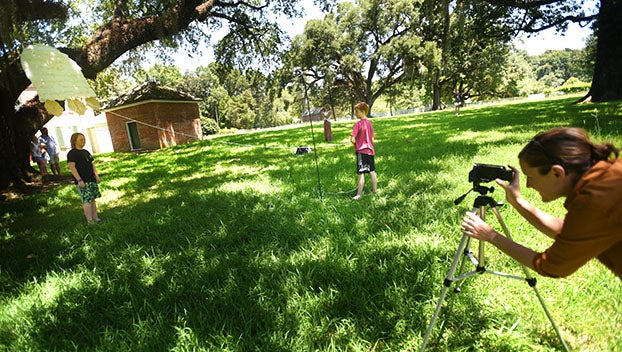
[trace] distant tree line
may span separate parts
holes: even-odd
[[[251,70],[244,73],[238,69],[217,63],[213,63],[205,67],[201,66],[194,71],[182,73],[179,68],[171,65],[156,64],[147,69],[137,69],[131,76],[124,79],[120,72],[113,67],[99,75],[94,84],[100,97],[110,99],[135,85],[150,80],[187,92],[200,99],[200,111],[204,134],[216,134],[222,129],[248,129],[278,126],[300,121],[301,114],[306,107],[302,77],[284,87],[270,75],[265,75],[259,71]],[[525,96],[535,93],[563,90],[564,84],[576,86],[578,83],[583,91],[588,90],[594,61],[593,40],[589,39],[585,49],[549,50],[540,55],[530,56],[524,51],[508,50],[500,60],[499,77],[486,80],[470,87],[471,100],[482,100]],[[394,109],[401,110],[416,107],[431,106],[431,96],[426,89],[407,82],[401,82],[385,90],[378,99],[384,103],[380,110]],[[328,103],[340,105],[336,107],[340,117],[348,114],[349,95],[337,92],[341,87],[334,87],[334,92],[325,92],[309,83],[308,93],[310,107],[322,106]],[[441,102],[444,106],[451,101],[445,96]]]

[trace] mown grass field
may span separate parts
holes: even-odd
[[[564,124],[586,128],[596,141],[609,140],[622,147],[622,103],[574,105],[571,98],[464,109],[459,117],[451,111],[372,119],[376,132],[376,162],[380,191],[375,197],[368,190],[360,201],[351,201],[355,186],[354,155],[348,139],[354,121],[333,123],[334,142],[324,143],[320,125],[314,125],[317,154],[294,155],[296,145],[313,145],[310,126],[220,137],[144,154],[119,153],[96,155],[103,197],[97,201],[104,224],[87,227],[74,186],[66,184],[38,193],[0,202],[0,351],[418,351],[461,236],[458,226],[463,213],[471,208],[475,194],[456,207],[452,202],[472,187],[467,178],[473,163],[517,164],[516,153],[537,132]],[[478,275],[463,281],[461,294],[448,293],[428,345],[428,351],[558,351],[562,347],[532,290],[525,282],[491,275]],[[595,260],[567,279],[538,278],[538,287],[567,344],[575,351],[622,351],[622,289],[620,280]],[[499,209],[515,240],[542,251],[551,242],[528,225],[510,206]],[[521,275],[520,266],[488,245],[486,268]],[[527,199],[555,214],[563,215],[562,200],[542,205],[536,192],[522,188]],[[500,188],[492,197],[504,200]]]

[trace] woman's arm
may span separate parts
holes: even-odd
[[[496,183],[504,189],[506,195],[506,199],[529,223],[548,236],[554,238],[561,230],[564,223],[563,219],[558,218],[540,210],[523,198],[520,192],[520,182],[519,171],[514,167],[509,164],[509,168],[513,170],[513,177],[510,183],[507,183],[497,178]]]
[[[563,219],[558,218],[547,213],[537,208],[522,197],[519,197],[515,199],[514,203],[510,202],[510,203],[519,213],[524,218],[533,226],[546,235],[551,238],[555,238],[556,235],[560,233],[564,223]]]
[[[465,235],[469,236],[478,240],[489,242],[503,252],[516,260],[523,265],[535,271],[533,264],[534,259],[537,254],[536,252],[522,245],[517,243],[510,239],[495,231],[473,212],[466,212],[465,216],[462,223],[461,232]]]

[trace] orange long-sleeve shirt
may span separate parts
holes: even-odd
[[[571,274],[593,258],[597,258],[618,276],[622,279],[622,159],[618,159],[613,163],[602,161],[594,165],[576,184],[572,195],[567,198],[564,204],[567,211],[561,231],[555,238],[554,243],[543,253],[539,253],[534,259],[534,267],[540,275],[555,277],[563,277]]]

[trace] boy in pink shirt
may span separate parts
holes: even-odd
[[[357,166],[358,188],[357,194],[352,199],[357,200],[362,197],[365,180],[363,175],[367,172],[370,176],[372,184],[372,193],[376,194],[377,186],[377,179],[375,171],[374,156],[375,154],[373,141],[374,137],[374,132],[372,124],[367,118],[369,107],[366,102],[360,102],[355,105],[354,110],[355,116],[359,119],[353,128],[350,140],[355,147]]]

